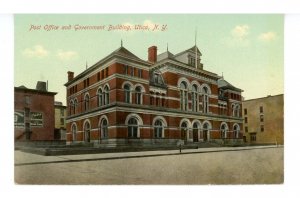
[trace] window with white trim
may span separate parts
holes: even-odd
[[[98,90],[98,94],[97,92],[98,98],[98,107],[102,106],[103,104],[103,92],[101,88],[99,89]]]
[[[198,110],[198,89],[196,85],[193,85],[192,88],[192,111],[197,112]]]
[[[128,138],[137,138],[138,136],[138,122],[136,118],[133,117],[129,119],[128,124]]]
[[[209,111],[209,100],[208,93],[208,89],[207,87],[203,87],[203,113],[208,113]]]
[[[188,110],[188,90],[187,83],[183,81],[183,82],[180,83],[180,106],[181,110]]]
[[[124,87],[125,101],[127,103],[131,103],[131,86],[129,84],[125,84]]]
[[[162,138],[163,136],[163,129],[164,131],[163,125],[161,120],[156,120],[154,124],[154,138]]]
[[[135,96],[136,102],[136,104],[142,104],[142,90],[140,86],[136,87],[135,91],[136,97]]]
[[[72,128],[72,140],[75,141],[76,141],[77,128],[75,123],[74,125],[73,123]]]
[[[104,88],[104,105],[110,104],[109,103],[109,88],[107,84]]]
[[[108,123],[106,119],[104,117],[101,122],[101,128],[100,126],[101,130],[101,138],[106,139],[108,138]]]
[[[89,106],[90,98],[88,94],[86,94],[84,98],[84,109],[86,112],[89,108]]]
[[[235,124],[237,125],[234,125],[233,131],[234,135],[234,138],[239,138],[240,129],[239,125]]]
[[[223,123],[221,126],[221,138],[227,138],[227,132],[228,128],[227,128],[226,124]]]

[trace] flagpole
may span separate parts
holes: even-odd
[[[195,34],[195,66],[196,70],[198,66],[197,65],[197,61],[198,63],[197,58],[197,39],[196,41],[197,37],[197,29],[196,27]]]

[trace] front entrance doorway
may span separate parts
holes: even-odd
[[[88,142],[89,144],[90,140],[90,126],[89,122],[86,122],[85,125],[84,130],[85,138],[85,142]]]
[[[197,123],[194,123],[193,126],[193,142],[198,142],[199,140],[199,136],[198,135],[199,131],[199,127]]]

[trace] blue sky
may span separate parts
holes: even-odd
[[[212,14],[202,15],[183,14],[177,15],[166,14],[146,15],[119,15],[56,15],[15,15],[15,57],[14,82],[15,86],[25,85],[29,88],[35,88],[36,80],[49,81],[49,91],[57,92],[56,101],[62,101],[65,105],[65,89],[63,85],[67,79],[67,71],[74,71],[76,75],[84,70],[87,62],[89,67],[119,47],[121,39],[126,48],[143,59],[147,60],[147,50],[149,46],[156,45],[159,53],[166,51],[167,45],[172,53],[176,54],[193,46],[195,41],[195,29],[197,29],[197,45],[202,53],[202,61],[204,69],[224,76],[227,81],[244,90],[243,96],[248,99],[283,93],[283,76],[284,66],[283,61],[284,15],[263,15],[259,14],[247,15],[216,15]],[[166,25],[165,31],[148,31],[134,30],[130,31],[122,30],[107,31],[108,25],[123,25],[128,26],[141,25],[153,27],[157,24],[160,28]],[[93,25],[98,26],[105,25],[105,30],[74,30],[75,25],[89,26]],[[52,25],[59,26],[59,30],[51,30],[43,29]],[[71,25],[71,30],[62,30],[61,27]],[[35,30],[30,30],[32,25],[41,29]]]

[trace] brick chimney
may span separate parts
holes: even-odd
[[[74,76],[74,72],[69,71],[67,72],[68,74],[68,81],[69,81],[73,80]]]
[[[152,46],[148,48],[148,61],[153,63],[157,62],[157,47],[156,46]]]

